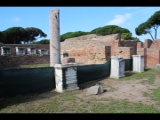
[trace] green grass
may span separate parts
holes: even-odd
[[[49,64],[35,64],[33,65],[22,65],[14,67],[2,68],[0,68],[0,69],[4,70],[5,69],[16,69],[29,68],[36,68],[45,67],[49,67],[51,65]]]
[[[127,71],[125,73],[125,77],[120,78],[120,80],[126,80],[137,79],[135,80],[143,79],[147,78],[149,81],[148,82],[149,84],[153,84],[155,79],[155,73],[160,73],[160,70],[156,69],[145,69],[145,71],[141,73],[137,72]]]
[[[158,101],[160,100],[160,87],[155,89],[150,89],[150,90],[149,94],[148,92],[144,92],[143,95],[143,96],[148,97],[149,97],[153,100]]]
[[[104,98],[95,98],[91,97],[86,99],[85,97],[81,97],[81,98],[78,97],[79,91],[70,91],[72,92],[68,92],[60,94],[59,94],[53,97],[35,99],[39,96],[36,94],[21,96],[10,98],[5,98],[2,100],[0,100],[0,113],[159,113],[160,111],[159,111],[152,106],[144,105],[142,103],[134,102],[130,102],[130,101],[126,99],[122,99]]]
[[[158,100],[156,101],[160,100],[160,87],[156,89],[152,89],[152,94],[151,98],[154,100]]]
[[[147,68],[146,67],[145,71],[149,71],[153,73],[160,73],[160,69]]]

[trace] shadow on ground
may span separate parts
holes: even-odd
[[[125,77],[129,77],[134,75],[135,73],[134,72],[126,71],[125,73]]]
[[[49,91],[45,91],[36,93],[29,94],[31,93],[26,94],[13,96],[0,98],[0,109],[2,109],[6,107],[10,107],[10,106],[22,103],[35,101],[38,100],[49,98],[59,95],[61,93],[58,93],[54,90],[47,90]]]

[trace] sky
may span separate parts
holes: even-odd
[[[47,7],[43,6],[45,7],[0,7],[0,13],[1,17],[0,22],[0,31],[3,31],[11,27],[24,27],[22,28],[31,27],[35,27],[41,29],[44,33],[48,34],[46,38],[40,38],[36,41],[38,41],[42,39],[50,39],[50,24],[49,19],[50,11],[55,9],[58,8],[60,12],[60,17],[59,15],[60,23],[60,35],[64,34],[68,32],[74,32],[79,31],[90,32],[91,30],[109,25],[117,25],[123,28],[127,29],[131,32],[133,37],[138,37],[143,43],[145,39],[151,39],[150,34],[138,36],[135,33],[135,28],[140,24],[146,21],[149,17],[155,13],[155,12],[160,10],[160,7],[139,7],[141,6],[135,7],[120,7],[122,6],[117,7],[113,6],[109,7],[110,6],[96,7],[75,7],[69,6],[71,7],[64,6],[66,7],[52,6]],[[158,34],[160,32],[160,28],[159,28],[157,33],[157,39],[160,39],[160,34]],[[152,33],[154,34],[154,30]]]

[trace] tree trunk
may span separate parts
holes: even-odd
[[[154,41],[154,39],[151,33],[149,32],[150,35],[153,41]]]

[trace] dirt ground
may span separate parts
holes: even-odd
[[[82,91],[75,96],[77,96],[81,98],[88,99],[91,97],[98,98],[111,98],[109,97],[116,99],[127,99],[132,102],[140,102],[145,105],[157,105],[157,102],[160,102],[158,101],[153,100],[149,97],[143,96],[144,92],[149,93],[147,94],[151,93],[151,89],[155,89],[160,87],[160,74],[155,74],[155,77],[154,84],[148,84],[148,80],[144,78],[142,79],[135,79],[131,78],[130,80],[121,80],[119,79],[115,80],[115,79],[108,78],[101,80],[91,82],[83,85],[81,90]],[[90,87],[96,85],[94,84],[98,83],[103,86],[103,88],[105,92],[101,94],[95,95],[87,95],[87,89]],[[55,96],[55,92],[54,90],[51,92],[45,93],[40,95],[39,97],[50,96],[54,97]],[[155,107],[160,110],[160,106]]]
[[[159,74],[155,74],[156,78],[155,76],[154,84],[147,84],[148,80],[143,78],[144,79],[134,80],[136,79],[124,80],[114,80],[110,78],[105,79],[100,81],[94,82],[91,84],[87,84],[84,86],[83,86],[84,88],[81,93],[76,96],[83,97],[87,98],[93,96],[91,97],[100,98],[108,98],[110,97],[116,99],[127,99],[132,102],[140,102],[145,105],[153,105],[159,110],[160,110],[160,106],[159,105],[157,106],[158,101],[153,100],[149,97],[143,96],[144,92],[149,93],[147,94],[151,93],[151,89],[155,89],[160,87],[160,76]],[[106,92],[103,93],[98,95],[86,95],[86,94],[88,87],[95,85],[95,84],[99,82],[103,87],[103,88]]]
[[[143,95],[144,93],[145,92],[149,94],[151,93],[151,89],[155,89],[160,87],[160,74],[156,73],[155,76],[154,84],[148,84],[148,80],[146,79],[145,78],[136,80],[137,79],[130,78],[130,80],[123,80],[117,79],[117,80],[109,78],[108,78],[101,80],[85,84],[84,87],[83,85],[81,91],[77,96],[84,99],[88,99],[92,97],[95,98],[111,98],[109,97],[116,99],[127,99],[132,102],[140,102],[145,105],[156,105],[155,107],[159,110],[160,110],[160,106],[158,105],[157,107],[157,105],[159,101],[152,100],[151,97],[147,97]],[[95,85],[96,83],[100,83],[102,86],[105,92],[101,93],[103,94],[93,95],[86,95],[87,91],[88,88]],[[41,97],[45,95],[46,96],[54,96],[52,92],[48,92],[50,93],[41,94]]]

